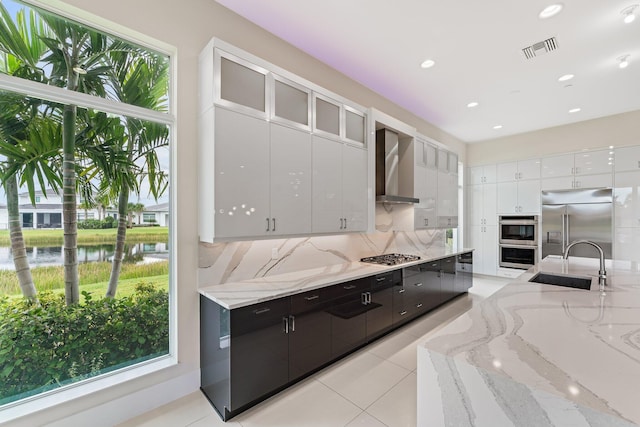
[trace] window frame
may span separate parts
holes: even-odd
[[[177,185],[177,175],[176,170],[178,121],[177,116],[177,48],[131,29],[57,0],[18,0],[26,5],[34,7],[92,29],[168,56],[169,60],[169,72],[168,105],[167,112],[154,111],[132,105],[31,81],[0,73],[0,91],[7,91],[52,102],[76,105],[80,108],[88,108],[118,115],[130,116],[168,126],[169,132],[169,219],[169,343],[168,354],[103,374],[5,404],[0,407],[0,417],[7,422],[78,399],[99,391],[128,382],[152,373],[171,368],[178,364],[178,309],[176,292],[178,257],[176,249],[177,235],[177,206],[175,198],[175,189]]]

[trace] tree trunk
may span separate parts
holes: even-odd
[[[68,306],[79,302],[79,284],[77,250],[77,211],[76,188],[75,155],[75,130],[77,109],[75,105],[65,105],[63,116],[63,195],[64,263],[65,301]]]
[[[37,302],[37,292],[32,277],[27,256],[21,225],[19,209],[19,202],[17,180],[17,176],[13,175],[7,178],[5,189],[7,201],[8,217],[10,237],[12,253],[15,269],[23,296],[31,302]]]
[[[115,297],[124,256],[124,249],[126,237],[127,223],[127,213],[129,194],[127,185],[123,183],[123,186],[120,192],[118,202],[118,225],[116,242],[110,277],[106,294],[106,297],[111,298]]]

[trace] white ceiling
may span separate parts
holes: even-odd
[[[465,142],[475,142],[640,109],[640,16],[631,24],[623,23],[621,11],[640,0],[563,0],[564,8],[560,14],[546,20],[538,19],[538,13],[554,0],[393,0],[216,0],[216,1]],[[557,37],[558,49],[532,59],[526,59],[521,49],[551,37]],[[629,54],[630,65],[625,69],[618,69],[617,57]],[[425,70],[419,66],[427,57],[436,60],[436,66]],[[565,83],[557,82],[560,75],[575,74],[575,79]],[[478,107],[466,108],[470,101],[480,102]],[[579,113],[567,113],[571,108],[582,108]],[[492,129],[496,125],[503,125],[501,130]]]

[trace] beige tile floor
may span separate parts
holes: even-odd
[[[468,295],[462,296],[371,344],[232,419],[225,424],[213,409],[201,392],[196,392],[126,422],[119,427],[143,426],[148,427],[201,427],[208,426],[259,427],[412,427],[416,425],[416,347],[432,333],[470,308],[474,304],[490,295],[511,280],[491,277],[474,276],[474,284]]]

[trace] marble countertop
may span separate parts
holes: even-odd
[[[360,261],[331,265],[324,267],[302,270],[295,272],[256,278],[244,281],[207,286],[199,288],[199,293],[228,309],[234,309],[319,288],[361,278],[440,259],[472,251],[472,249],[464,249],[456,251],[444,249],[436,254],[410,253],[422,257],[419,261],[411,262],[390,266],[359,262]]]
[[[418,348],[418,426],[628,426],[640,424],[640,273],[637,266],[627,262],[607,261],[607,287],[604,294],[599,292],[597,282],[598,260],[570,257],[568,261],[557,258],[547,258],[485,300],[476,304],[467,312],[429,337],[428,341]],[[593,277],[591,291],[526,282],[537,272],[546,272]]]

